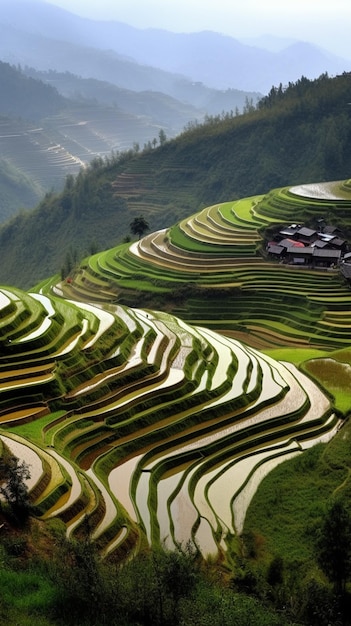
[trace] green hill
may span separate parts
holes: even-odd
[[[236,337],[240,335],[246,343],[260,348],[286,346],[327,350],[345,347],[349,341],[349,287],[338,268],[328,267],[328,255],[335,261],[329,261],[329,266],[340,261],[340,251],[327,246],[322,253],[317,246],[312,262],[312,248],[301,248],[311,255],[294,262],[288,255],[272,258],[267,247],[267,232],[279,231],[291,222],[291,216],[301,224],[315,224],[323,214],[335,228],[343,227],[346,232],[351,232],[350,213],[351,193],[348,181],[336,183],[278,188],[265,195],[251,197],[231,202],[215,204],[170,227],[147,235],[138,241],[95,254],[73,269],[67,282],[62,282],[61,287],[65,295],[89,301],[119,302],[131,306],[140,306],[168,310],[192,323],[204,325]],[[336,246],[342,239],[334,237]]]
[[[44,117],[57,113],[64,104],[65,101],[55,88],[31,77],[28,77],[17,68],[10,65],[8,63],[0,62],[0,81],[2,94],[1,101],[1,114],[14,117],[20,117],[29,120],[39,120]]]
[[[351,80],[348,74],[332,78],[324,76],[313,82],[303,78],[286,89],[276,88],[256,108],[248,105],[245,115],[230,114],[207,119],[205,124],[194,125],[176,139],[168,141],[154,150],[151,145],[140,153],[130,152],[98,160],[79,174],[76,180],[69,178],[62,194],[49,194],[31,214],[17,217],[0,231],[0,244],[3,251],[3,261],[0,271],[0,282],[26,287],[61,269],[68,253],[77,258],[84,256],[93,249],[109,249],[129,234],[129,224],[136,215],[143,214],[153,231],[166,227],[210,204],[264,193],[271,188],[317,181],[348,179],[351,171],[351,158],[348,150],[351,126],[348,103],[351,99]]]

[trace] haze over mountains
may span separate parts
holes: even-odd
[[[245,42],[210,31],[185,34],[156,29],[139,29],[120,22],[97,21],[80,17],[53,5],[38,1],[2,0],[0,20],[0,114],[1,120],[0,143],[0,221],[4,221],[21,208],[33,208],[48,190],[62,188],[66,174],[77,174],[80,168],[94,159],[130,149],[137,150],[158,145],[161,130],[169,138],[174,137],[195,120],[202,122],[206,117],[241,112],[249,105],[253,105],[274,86],[298,80],[302,75],[313,78],[325,73],[335,74],[350,70],[351,61],[341,59],[308,43],[269,37],[256,42]],[[56,89],[43,91],[40,81]],[[29,86],[32,100],[28,96],[28,76],[32,81]]]
[[[228,36],[213,32],[175,33],[158,29],[139,29],[117,21],[96,21],[80,17],[55,6],[37,1],[29,2],[5,0],[2,4],[2,12],[0,20],[0,55],[2,60],[30,65],[42,70],[53,69],[77,73],[83,77],[93,77],[109,81],[129,89],[156,89],[177,97],[176,87],[163,72],[151,72],[150,67],[180,75],[218,89],[230,88],[266,92],[274,85],[296,80],[303,75],[311,79],[325,72],[333,74],[351,69],[351,60],[340,59],[328,52],[306,42],[281,41],[277,50],[277,39],[267,38],[260,41],[260,45],[250,45]],[[144,67],[132,73],[131,62],[136,62]],[[122,74],[115,72],[122,66],[131,70]]]

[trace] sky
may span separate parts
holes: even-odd
[[[82,16],[96,19],[121,21],[140,28],[156,27],[178,32],[197,32],[203,30],[211,30],[242,39],[268,34],[280,37],[302,40],[317,44],[337,55],[351,58],[351,40],[350,36],[351,18],[351,0],[44,0],[50,3]]]

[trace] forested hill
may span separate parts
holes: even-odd
[[[61,269],[68,255],[73,261],[97,249],[109,248],[120,243],[129,232],[130,221],[142,213],[153,230],[168,226],[203,207],[213,203],[261,193],[271,188],[318,181],[350,178],[351,166],[350,140],[351,134],[351,74],[344,74],[333,78],[324,75],[313,82],[304,78],[286,88],[276,87],[255,107],[248,104],[244,115],[227,114],[208,118],[205,124],[192,126],[176,139],[167,142],[163,136],[158,147],[149,146],[141,152],[136,149],[104,159],[96,159],[75,178],[68,176],[63,193],[48,194],[32,213],[18,216],[2,228],[0,235],[1,256],[0,283],[28,287]]]
[[[28,77],[20,71],[7,63],[0,62],[1,106],[0,104],[1,115],[6,115],[14,117],[21,117],[25,119],[38,120],[49,115],[55,114],[64,106],[65,100],[54,87],[32,77]]]

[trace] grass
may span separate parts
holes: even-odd
[[[276,348],[262,349],[262,352],[267,355],[278,361],[287,361],[294,364],[299,365],[310,359],[314,359],[321,358],[329,354],[324,351],[315,349],[307,348],[299,348],[280,347]]]
[[[51,413],[35,420],[34,421],[16,426],[11,426],[11,432],[28,440],[39,445],[39,446],[46,443],[46,438],[44,434],[48,426],[56,419],[65,415],[65,411],[56,411],[58,412]]]
[[[316,380],[323,388],[327,389],[334,399],[334,406],[346,416],[351,410],[351,398],[349,390],[351,385],[351,366],[347,363],[342,363],[331,358],[317,358],[307,361],[304,365],[305,371]]]
[[[351,423],[349,420],[329,444],[318,444],[297,457],[282,464],[272,471],[261,483],[247,513],[244,531],[255,536],[256,545],[260,544],[260,557],[267,562],[275,556],[281,556],[288,567],[295,562],[314,563],[314,541],[328,500],[337,492],[348,496],[351,487],[350,462]]]
[[[244,198],[234,202],[230,202],[221,204],[218,210],[223,217],[230,222],[250,228],[262,227],[263,224],[267,223],[265,219],[256,219],[254,215],[254,210],[259,202],[263,199],[263,196],[255,196],[253,197]]]
[[[50,626],[55,623],[48,617],[56,601],[57,592],[55,584],[50,580],[46,574],[37,568],[20,570],[19,569],[13,570],[7,567],[1,566],[0,571],[1,602],[0,605],[0,621],[7,626],[31,626],[35,623],[36,626]]]

